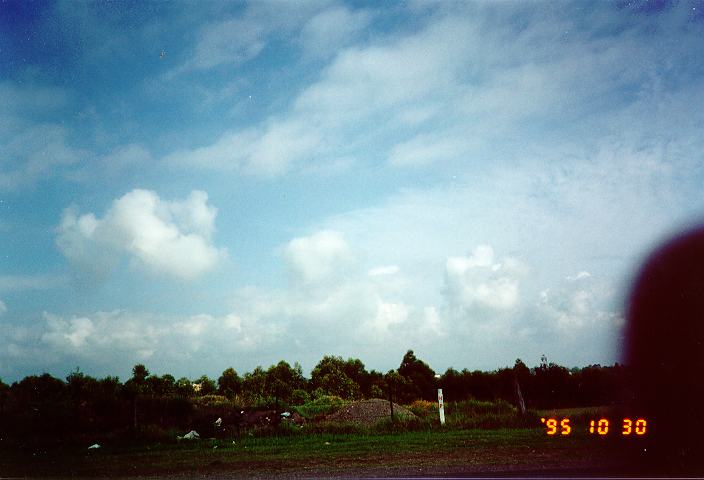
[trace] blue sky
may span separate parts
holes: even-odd
[[[409,347],[439,372],[449,368],[492,369],[512,364],[517,357],[534,366],[542,355],[567,367],[618,361],[628,283],[648,251],[672,233],[702,220],[704,175],[704,4],[700,2],[529,2],[412,2],[408,3],[327,2],[110,2],[6,2],[0,7],[0,377],[7,381],[46,371],[62,377],[77,366],[89,374],[128,377],[132,365],[142,362],[155,373],[215,377],[230,365],[242,372],[284,360],[301,363],[307,373],[324,354],[360,357],[370,369],[393,369]]]

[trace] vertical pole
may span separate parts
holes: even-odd
[[[520,415],[525,418],[526,412],[526,408],[524,399],[521,390],[517,375],[514,374],[514,383]]]
[[[441,426],[445,424],[444,401],[443,396],[442,389],[438,389],[438,396],[439,414]]]
[[[393,400],[391,388],[389,389],[389,396],[390,412],[392,424],[394,421]]]

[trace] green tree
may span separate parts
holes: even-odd
[[[96,380],[90,376],[86,376],[78,367],[66,377],[66,385],[69,393],[73,400],[79,403],[86,400],[90,397],[91,392],[95,387]]]
[[[61,432],[74,426],[71,420],[71,404],[65,383],[45,372],[40,376],[27,376],[19,382],[13,383],[10,389],[10,396],[17,411],[12,415],[17,417],[16,421],[28,432],[51,432],[58,436]]]
[[[150,374],[149,370],[142,364],[136,364],[132,370],[133,375],[132,378],[133,382],[138,385],[144,385],[147,378]]]
[[[290,401],[292,405],[302,405],[306,403],[310,400],[310,395],[305,390],[301,389],[297,389],[292,392],[291,397],[291,401]]]
[[[147,376],[145,383],[146,386],[145,390],[157,396],[166,396],[173,395],[176,391],[176,383],[174,377],[168,373],[160,377],[155,375]]]
[[[401,399],[405,402],[409,402],[416,399],[423,399],[432,401],[435,397],[435,390],[437,383],[435,377],[435,372],[424,362],[416,357],[413,350],[408,350],[404,356],[397,372],[405,379],[405,384],[402,390]]]
[[[100,423],[101,428],[105,430],[121,428],[124,424],[120,421],[125,421],[115,413],[121,410],[121,401],[120,396],[123,387],[118,377],[112,376],[108,376],[96,381],[93,396],[94,403],[93,406],[94,411]]]
[[[363,364],[358,360],[351,360],[346,361],[338,356],[324,356],[311,372],[311,386],[314,390],[319,388],[329,395],[335,395],[347,399],[355,399],[360,397],[361,392],[359,384],[349,376],[347,372],[354,377],[361,378],[365,372]]]
[[[192,383],[189,379],[185,377],[180,377],[176,382],[175,387],[177,395],[188,398],[193,396],[195,392]]]
[[[292,368],[286,361],[281,361],[276,365],[272,365],[267,371],[265,377],[265,394],[274,399],[277,409],[280,401],[287,404],[290,403],[292,392],[304,386],[304,381],[300,367],[297,363],[296,368]]]
[[[367,398],[380,398],[384,396],[383,392],[384,390],[384,374],[375,370],[372,370],[368,372],[365,370],[361,376],[361,379],[357,381],[359,383],[362,397]]]
[[[206,375],[202,375],[200,378],[193,382],[194,387],[197,391],[197,394],[200,396],[215,394],[217,390],[215,382]]]
[[[255,403],[264,401],[266,380],[266,373],[261,366],[257,366],[252,372],[245,373],[242,384],[242,391],[244,395],[250,403]]]
[[[394,410],[393,405],[398,399],[400,394],[406,386],[408,382],[407,382],[406,378],[401,375],[395,370],[389,370],[384,377],[387,397],[389,401],[391,413],[391,420],[394,421]]]
[[[96,402],[97,387],[98,383],[96,379],[86,375],[77,368],[66,377],[66,387],[72,404],[75,427],[82,428],[86,428],[86,422],[92,418],[92,411]]]
[[[138,410],[139,396],[150,392],[147,380],[150,374],[147,368],[142,364],[136,364],[132,370],[132,376],[124,385],[124,391],[126,396],[131,400],[133,413],[132,426],[135,430],[138,426]]]
[[[2,427],[3,420],[4,416],[5,407],[9,394],[10,387],[6,384],[0,379],[0,427]]]
[[[218,379],[218,393],[227,397],[232,398],[241,392],[242,384],[242,380],[234,369],[231,367],[223,371],[222,375]]]
[[[450,366],[441,377],[438,383],[439,387],[443,389],[443,396],[448,401],[458,401],[466,399],[468,396],[468,391],[467,393],[468,386],[465,380],[465,375]]]

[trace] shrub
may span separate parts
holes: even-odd
[[[385,396],[380,386],[379,386],[375,384],[371,386],[370,393],[370,397],[373,398],[384,398]]]
[[[324,395],[314,400],[299,406],[295,407],[295,409],[299,414],[305,418],[310,419],[332,413],[338,410],[348,402],[337,396]]]
[[[195,405],[199,407],[231,407],[233,404],[231,400],[224,396],[215,394],[210,394],[198,397],[193,399]]]
[[[531,412],[524,417],[519,416],[516,408],[504,400],[490,401],[481,401],[473,399],[456,402],[448,402],[445,407],[446,413],[446,426],[450,428],[467,429],[482,429],[515,428],[535,426],[535,415]]]
[[[459,414],[475,416],[479,416],[489,414],[514,414],[517,412],[516,408],[506,401],[501,399],[494,401],[483,401],[472,399],[456,402],[448,402],[446,405],[446,414]]]
[[[422,418],[428,416],[432,412],[434,413],[437,403],[425,400],[416,400],[406,407],[417,416]]]
[[[304,390],[300,389],[297,389],[292,392],[291,399],[291,405],[302,405],[307,403],[310,401],[310,397],[308,393]]]

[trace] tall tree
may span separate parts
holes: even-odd
[[[147,379],[150,374],[147,368],[142,364],[136,364],[132,370],[132,378],[125,382],[124,389],[127,397],[132,401],[133,413],[133,420],[132,425],[135,430],[138,426],[138,397],[147,393],[148,389]]]
[[[218,379],[218,393],[227,397],[232,398],[241,392],[242,384],[242,380],[237,373],[234,368],[231,367],[224,370],[222,374]]]
[[[255,403],[264,401],[266,380],[266,373],[261,366],[257,366],[252,372],[245,372],[242,384],[243,389],[243,393],[250,402],[251,403]]]
[[[294,390],[302,388],[305,381],[303,377],[300,365],[296,364],[293,368],[286,361],[281,361],[276,365],[272,365],[267,371],[265,377],[265,391],[266,395],[273,398],[277,409],[279,405],[279,401],[289,404]]]
[[[5,406],[7,399],[9,395],[9,388],[11,388],[0,379],[0,425],[1,427],[4,414]]]
[[[311,373],[311,385],[313,389],[320,388],[328,395],[335,395],[347,399],[355,399],[360,397],[360,385],[345,372],[348,372],[354,376],[361,376],[360,365],[363,371],[363,365],[360,360],[358,364],[353,360],[347,362],[338,356],[324,356],[313,369]]]
[[[175,386],[177,395],[184,397],[192,397],[195,393],[192,382],[186,377],[180,377],[176,382]]]
[[[411,401],[417,399],[433,400],[435,396],[435,390],[437,383],[435,377],[435,372],[424,362],[416,357],[413,350],[408,350],[404,356],[397,372],[406,380],[402,393],[402,401]]]
[[[199,396],[211,395],[217,392],[216,383],[206,375],[202,375],[200,378],[193,382],[195,388]]]

